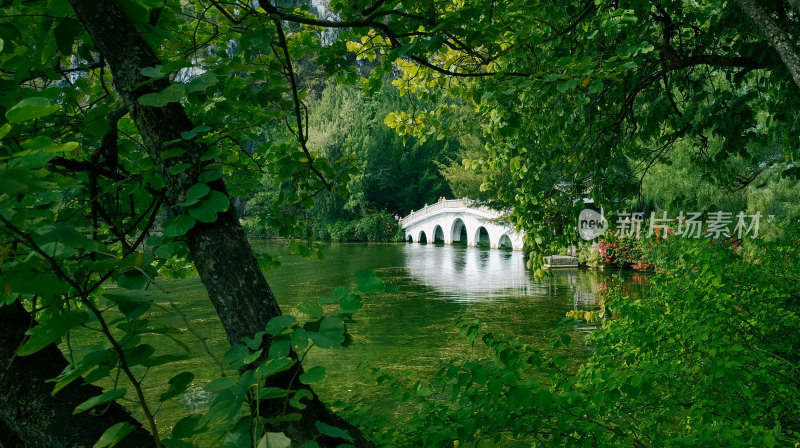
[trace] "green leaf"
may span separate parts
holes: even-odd
[[[363,307],[363,303],[360,297],[354,294],[350,294],[346,297],[340,303],[340,308],[336,313],[343,314],[354,314]]]
[[[142,364],[156,351],[151,345],[147,344],[142,344],[130,349],[124,351],[125,358],[129,366],[134,366]]]
[[[363,270],[356,273],[355,276],[358,282],[358,288],[359,292],[366,293],[377,292],[382,291],[385,287],[384,283],[374,272],[367,270]]]
[[[325,367],[319,366],[315,366],[309,370],[299,376],[300,381],[304,384],[312,384],[323,380],[326,376],[326,371]]]
[[[231,203],[225,194],[215,190],[212,190],[209,194],[198,203],[188,209],[189,214],[200,222],[210,223],[216,221],[217,217],[217,213],[226,211]]]
[[[192,166],[188,163],[181,163],[174,165],[169,168],[168,171],[171,174],[178,174],[183,172],[189,169]]]
[[[284,357],[280,358],[270,359],[258,367],[255,372],[256,376],[260,378],[265,378],[287,370],[293,366],[296,361],[290,358]]]
[[[341,318],[335,317],[326,317],[321,322],[318,332],[308,331],[308,335],[315,344],[322,348],[333,348],[338,347],[344,342],[345,338],[344,334],[345,330],[344,323]]]
[[[266,332],[262,331],[255,334],[253,338],[247,337],[243,337],[242,340],[245,344],[250,350],[255,350],[261,347],[263,339],[264,333]]]
[[[509,388],[507,395],[508,396],[509,404],[514,408],[525,407],[529,407],[533,401],[533,396],[530,390],[523,387],[514,386]]]
[[[235,385],[236,381],[232,378],[228,377],[221,377],[213,380],[204,386],[204,390],[211,393],[219,393]]]
[[[170,237],[176,237],[185,235],[190,230],[194,227],[196,223],[196,219],[191,216],[186,214],[183,214],[176,217],[172,222],[167,225],[164,232],[165,236]]]
[[[98,448],[113,447],[122,440],[130,433],[135,430],[134,426],[127,422],[120,422],[110,427],[102,434],[100,438],[93,446],[93,448]]]
[[[286,397],[292,393],[292,391],[280,388],[272,387],[267,387],[260,390],[258,395],[259,399],[270,399]]]
[[[73,415],[86,411],[94,407],[123,397],[126,393],[126,389],[113,389],[115,390],[108,391],[102,394],[91,398],[78,405],[73,412]]]
[[[195,137],[201,133],[206,132],[212,128],[208,126],[198,126],[189,131],[181,132],[181,138],[185,140],[190,140]]]
[[[346,440],[350,442],[354,442],[354,440],[350,434],[345,430],[326,424],[320,421],[315,421],[315,427],[323,434],[332,437]]]
[[[551,407],[553,399],[552,395],[547,389],[542,389],[535,393],[534,398],[534,403],[538,408],[543,409],[547,409]]]
[[[559,82],[557,86],[557,90],[562,93],[566,92],[567,90],[571,90],[575,88],[578,84],[578,80],[572,79],[563,82]]]
[[[179,84],[172,84],[160,92],[156,93],[151,93],[143,95],[138,98],[138,102],[145,106],[162,107],[172,102],[179,102],[184,97],[185,89],[183,85]]]
[[[10,131],[12,128],[10,124],[6,123],[1,126],[0,127],[0,139],[4,138]]]
[[[237,369],[241,367],[244,363],[244,359],[250,355],[250,350],[246,346],[242,345],[237,345],[230,348],[225,354],[223,358],[223,362],[233,369]]]
[[[20,348],[17,354],[20,356],[26,356],[37,352],[65,335],[68,330],[84,323],[88,320],[89,316],[86,312],[75,310],[54,316],[40,325],[35,326],[25,333],[30,336]]]
[[[140,73],[144,76],[157,79],[166,77],[168,74],[168,72],[162,72],[162,65],[159,64],[153,67],[148,67],[140,69]]]
[[[176,375],[169,380],[169,386],[166,392],[162,393],[159,398],[159,402],[163,402],[184,392],[195,378],[195,375],[191,372],[183,372],[177,375]]]
[[[305,409],[307,406],[300,401],[304,398],[311,400],[313,397],[312,393],[307,389],[299,389],[289,401],[290,405],[299,410]]]
[[[290,341],[286,339],[278,339],[273,341],[269,348],[268,358],[272,359],[281,357],[285,357],[289,356],[291,347],[290,345]]]
[[[193,414],[185,417],[178,421],[173,428],[172,433],[172,437],[176,439],[181,439],[188,438],[194,435],[196,427],[203,415],[197,414]]]
[[[227,211],[230,205],[230,199],[223,193],[215,190],[210,192],[208,196],[204,198],[202,202],[204,207],[206,207],[217,212],[222,212]]]
[[[340,300],[344,298],[348,295],[349,291],[349,289],[345,286],[340,286],[333,290],[332,295],[336,300]]]
[[[172,148],[165,150],[161,153],[161,156],[162,160],[166,160],[172,158],[181,156],[187,153],[185,149],[181,147],[176,147],[178,148]]]
[[[39,118],[50,115],[59,110],[58,106],[51,103],[51,101],[43,97],[29,97],[24,99],[5,112],[5,116],[9,123],[19,123]]]
[[[187,190],[186,199],[177,205],[187,207],[193,205],[199,202],[202,198],[206,196],[210,193],[211,189],[207,184],[203,183],[198,183],[193,185]]]
[[[261,348],[257,350],[252,352],[248,355],[244,357],[242,361],[243,365],[247,365],[251,364],[257,360],[260,356],[263,351],[263,348]],[[275,346],[274,342],[271,346]]]
[[[218,81],[217,74],[210,72],[206,72],[190,81],[190,82],[186,84],[186,92],[198,92],[203,91],[210,87],[214,86]]]
[[[109,350],[100,349],[88,353],[77,366],[68,365],[58,377],[47,381],[50,382],[56,382],[53,389],[52,394],[54,395],[68,385],[85,373],[94,366],[103,365],[115,364],[117,357]]]
[[[300,303],[297,307],[298,310],[310,316],[315,319],[323,318],[324,313],[323,309],[319,302],[315,300],[307,300]]]
[[[221,179],[224,175],[222,171],[218,169],[212,169],[208,168],[215,165],[213,165],[208,166],[210,167],[206,167],[206,171],[202,172],[198,177],[198,181],[205,182],[212,182]]]
[[[217,396],[213,401],[211,406],[202,418],[201,423],[205,425],[210,426],[223,422],[233,421],[244,403],[242,397],[232,392],[232,390],[228,389]]]
[[[294,351],[298,352],[304,349],[308,346],[308,336],[307,331],[303,328],[297,328],[292,332],[291,339],[291,346]]]
[[[218,148],[211,148],[201,155],[200,160],[201,161],[207,161],[212,160],[216,158],[221,154],[221,150]]]
[[[83,26],[79,21],[64,19],[53,30],[55,39],[60,53],[65,56],[69,56],[73,53],[72,49],[74,40],[83,30]]]
[[[149,281],[148,277],[138,269],[127,269],[115,278],[119,287],[131,290],[136,290],[143,289]]]
[[[269,321],[266,327],[267,333],[273,336],[276,336],[291,325],[296,322],[295,317],[288,315],[281,315],[273,318]]]
[[[266,432],[255,448],[291,448],[291,440],[284,433],[270,432]]]

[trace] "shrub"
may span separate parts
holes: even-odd
[[[392,215],[385,210],[377,211],[368,210],[368,214],[359,219],[356,224],[357,234],[363,240],[371,242],[387,242],[396,240],[396,237],[400,230],[399,225]]]

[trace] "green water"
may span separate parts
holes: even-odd
[[[312,349],[305,361],[306,367],[325,365],[329,377],[315,389],[324,400],[368,404],[389,412],[404,412],[390,396],[390,390],[375,384],[369,369],[377,367],[396,374],[410,369],[419,380],[430,377],[444,360],[481,355],[480,347],[471,347],[454,324],[459,319],[478,318],[486,330],[516,336],[534,344],[545,344],[568,310],[596,308],[595,295],[603,274],[587,270],[562,270],[542,281],[534,281],[526,268],[522,253],[453,246],[409,244],[338,244],[325,247],[323,260],[301,258],[290,254],[287,245],[279,242],[257,242],[257,249],[282,257],[281,267],[265,274],[284,312],[303,317],[293,308],[304,300],[325,295],[339,285],[355,286],[354,273],[364,269],[374,270],[386,283],[398,286],[398,293],[366,296],[363,308],[349,327],[354,343],[351,348],[334,350]],[[155,398],[166,389],[167,380],[184,369],[197,373],[193,386],[182,397],[164,403],[157,416],[163,432],[188,412],[202,412],[210,397],[201,389],[205,383],[219,376],[219,368],[195,336],[185,330],[179,337],[191,351],[190,359],[151,370],[147,373],[146,394]],[[196,333],[205,340],[211,352],[221,358],[228,346],[224,332],[198,279],[158,282],[169,294],[170,300],[182,310]],[[155,323],[186,329],[180,317],[171,312],[170,303],[158,303],[158,307],[145,316]],[[587,353],[582,336],[592,328],[571,329],[574,342],[569,350],[575,363]],[[160,337],[143,340],[157,348],[155,355],[180,352],[181,348]]]
[[[525,265],[522,253],[453,246],[406,244],[379,245],[357,244],[339,244],[325,247],[323,260],[304,259],[290,254],[285,244],[258,243],[259,249],[282,256],[282,267],[265,274],[284,312],[303,316],[293,308],[304,300],[325,295],[340,284],[354,286],[354,273],[364,269],[373,269],[386,283],[397,285],[398,293],[367,296],[363,309],[349,327],[354,339],[353,347],[336,350],[313,349],[306,359],[306,366],[323,365],[328,369],[328,380],[316,389],[328,401],[342,400],[380,405],[388,392],[375,386],[367,368],[378,367],[394,373],[412,369],[421,378],[431,375],[441,361],[474,355],[473,349],[454,325],[459,318],[478,318],[487,330],[505,333],[544,345],[569,309],[594,307],[600,274],[578,269],[556,271],[553,277],[540,282],[533,281]],[[165,285],[216,351],[223,352],[226,347],[225,339],[198,281],[188,280]],[[579,358],[585,350],[578,342],[572,350]]]
[[[372,377],[356,366],[377,367],[396,374],[411,369],[417,378],[431,377],[442,361],[472,356],[476,353],[455,325],[456,320],[478,318],[487,331],[501,332],[543,345],[552,338],[552,333],[567,311],[577,308],[592,309],[596,307],[595,293],[601,276],[594,272],[576,269],[556,271],[552,278],[539,282],[533,281],[520,252],[437,245],[373,245],[351,244],[328,247],[324,261],[313,261],[285,257],[282,270],[268,273],[267,277],[282,305],[286,309],[308,297],[316,297],[340,284],[353,284],[353,274],[362,269],[372,269],[386,282],[399,288],[399,293],[370,296],[350,327],[355,343],[346,350],[318,350],[310,355],[308,365],[325,365],[329,373],[328,381],[318,389],[322,397],[331,401],[338,399],[375,405],[379,408],[393,409],[398,404],[390,400],[386,389],[376,388]],[[571,350],[574,357],[582,357],[586,352],[579,334],[575,336],[576,344]]]

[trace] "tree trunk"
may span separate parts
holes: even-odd
[[[757,0],[736,0],[736,3],[744,12],[756,25],[772,44],[781,57],[786,67],[789,71],[796,85],[800,88],[800,54],[796,45]],[[798,2],[793,0],[792,4],[793,8]]]
[[[110,426],[125,420],[137,428],[117,446],[133,448],[154,446],[153,438],[122,406],[115,402],[99,415],[94,415],[88,412],[72,415],[73,409],[79,404],[102,393],[102,389],[92,385],[79,385],[80,381],[73,382],[55,395],[51,395],[53,384],[44,382],[59,375],[68,363],[54,343],[32,355],[14,358],[31,323],[31,317],[18,301],[10,305],[0,306],[0,327],[4,329],[0,334],[0,447],[7,448],[40,447],[61,447],[68,448],[91,447]]]
[[[141,69],[162,63],[115,1],[70,0],[76,14],[91,36],[97,50],[103,55],[111,70],[114,86],[128,106],[150,157],[158,168],[165,183],[168,201],[176,213],[182,212],[176,205],[184,200],[188,189],[196,183],[203,164],[199,159],[207,149],[204,145],[187,141],[185,145],[187,152],[184,156],[162,159],[161,155],[166,142],[181,138],[181,132],[191,130],[194,126],[180,103],[171,103],[164,107],[152,107],[140,105],[137,100],[141,95],[160,91],[170,85],[166,79],[142,85],[148,79],[141,74]],[[207,224],[199,223],[188,233],[189,248],[200,277],[217,312],[231,344],[239,344],[243,338],[264,330],[268,321],[282,313],[257,263],[242,227],[237,220],[234,208],[230,207],[226,213],[219,213],[217,221]],[[358,441],[357,446],[373,446],[358,430],[330,412],[315,394],[312,402],[302,412],[301,421],[281,423],[270,429],[284,432],[297,446],[314,439],[320,446],[338,446],[342,441],[319,434],[315,427],[317,420],[348,430]],[[297,388],[291,381],[303,368],[298,362],[295,368],[271,380],[270,387]],[[276,416],[282,414],[282,406],[267,399],[261,415]],[[188,163],[190,168],[176,174],[170,171],[171,166]],[[217,181],[209,186],[227,195],[224,183]]]

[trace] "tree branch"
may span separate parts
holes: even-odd
[[[770,15],[757,0],[735,0],[735,2],[741,9],[756,25],[772,44],[781,57],[785,65],[796,85],[800,88],[800,53],[794,42],[774,20]]]

